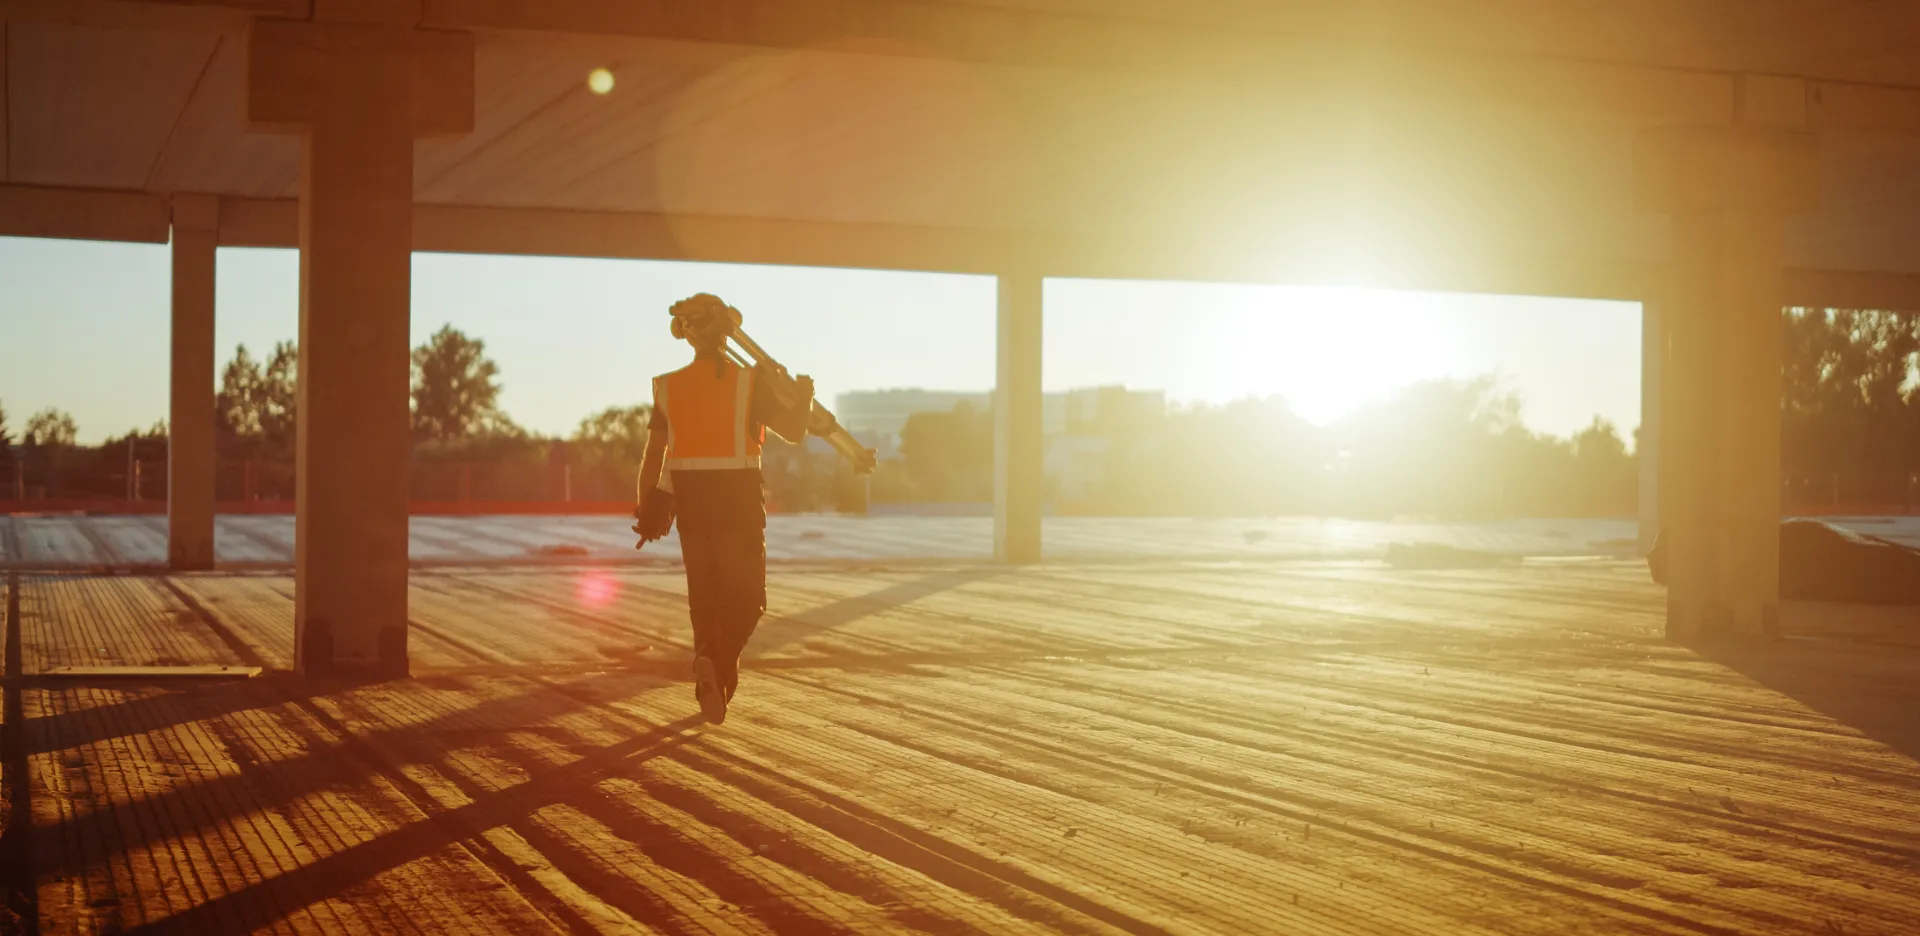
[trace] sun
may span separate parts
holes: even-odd
[[[1237,338],[1228,359],[1219,363],[1234,370],[1228,385],[1231,396],[1282,396],[1297,415],[1317,425],[1326,425],[1408,383],[1447,373],[1451,369],[1453,341],[1417,294],[1354,288],[1299,288],[1286,290],[1260,306],[1235,311]]]

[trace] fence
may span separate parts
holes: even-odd
[[[624,466],[585,466],[570,461],[534,462],[526,460],[428,462],[414,461],[409,468],[409,497],[417,513],[626,512],[632,505],[632,470]],[[139,513],[164,512],[168,489],[168,471],[163,447],[158,457],[104,458],[90,449],[67,452],[68,457],[25,462],[17,458],[0,459],[0,512],[82,510]],[[1843,473],[1788,477],[1782,484],[1781,508],[1788,515],[1920,515],[1920,473]],[[292,512],[296,488],[294,464],[283,460],[227,459],[215,464],[215,495],[221,512]],[[768,485],[775,512],[818,510],[866,511],[867,486],[827,470],[799,470],[779,462],[769,464]],[[1060,503],[1055,508],[1074,513],[1076,505]]]
[[[418,514],[625,513],[633,508],[633,468],[622,465],[593,465],[562,461],[501,460],[497,461],[412,462],[409,469],[408,489],[411,512]],[[10,464],[0,462],[0,512],[164,513],[168,494],[167,462],[162,459],[135,459],[123,465],[103,465],[98,462],[37,465],[22,473]],[[295,501],[296,477],[293,463],[274,460],[220,460],[215,467],[215,499],[219,513],[292,513]],[[818,509],[865,512],[867,485],[831,475],[797,479],[782,464],[770,466],[768,481],[771,512],[801,512]]]
[[[409,467],[408,495],[417,512],[483,513],[600,511],[625,512],[632,507],[632,476],[617,480],[606,471],[595,472],[564,463],[554,465],[480,462],[415,463]],[[20,462],[0,463],[0,511],[79,511],[143,513],[164,512],[169,480],[165,457],[109,466],[91,462],[33,464],[20,471]],[[296,476],[292,462],[267,460],[221,460],[215,465],[215,498],[221,512],[291,513],[296,495]]]

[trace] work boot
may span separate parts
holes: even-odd
[[[698,656],[694,662],[694,674],[696,698],[703,714],[709,722],[716,725],[724,722],[727,709],[727,695],[719,680],[712,660],[705,656]]]

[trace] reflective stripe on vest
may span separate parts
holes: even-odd
[[[760,467],[761,433],[749,433],[754,371],[727,362],[716,377],[711,361],[696,361],[692,366],[654,379],[655,405],[666,408],[668,427],[666,470],[722,470]]]

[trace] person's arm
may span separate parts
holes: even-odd
[[[668,437],[665,410],[655,404],[650,420],[647,445],[636,480],[636,500],[634,532],[641,537],[636,549],[650,541],[662,538],[670,532],[674,519],[673,498],[670,484],[663,485],[663,469]]]
[[[756,374],[754,410],[756,418],[767,428],[789,443],[801,443],[807,433],[814,394],[814,386],[810,376],[803,375],[792,378],[801,396],[794,407],[785,407],[774,393],[770,377],[764,371]]]
[[[652,408],[648,426],[648,437],[642,463],[636,481],[636,505],[644,503],[650,493],[658,488],[660,484],[668,437],[664,410],[657,405]]]
[[[636,482],[636,504],[644,503],[651,492],[661,489],[665,449],[666,445],[664,434],[650,436]]]

